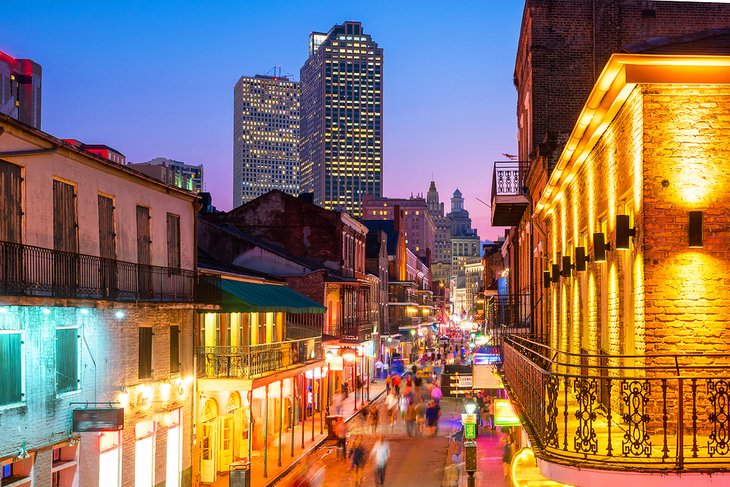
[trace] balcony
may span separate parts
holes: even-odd
[[[193,302],[195,297],[196,271],[147,265],[102,258],[97,256],[59,251],[15,243],[0,241],[0,295],[35,296],[62,298],[94,299],[118,301],[177,302]]]
[[[531,300],[529,294],[510,294],[512,295],[492,296],[488,297],[485,303],[487,329],[493,338],[494,344],[497,345],[501,342],[503,335],[519,333],[524,334],[531,332],[531,322],[532,318],[531,307]]]
[[[303,339],[292,340],[267,344],[234,347],[224,346],[199,347],[199,374],[206,378],[225,378],[252,379],[284,370],[301,366],[311,362],[322,360],[321,336]]]
[[[529,199],[525,183],[530,163],[526,161],[496,161],[494,165],[492,180],[492,196],[491,201],[493,226],[517,226],[529,204]]]
[[[347,342],[362,342],[370,340],[372,335],[373,325],[371,321],[365,320],[358,320],[354,321],[347,321],[342,324],[341,333],[341,340]]]
[[[605,471],[610,470],[663,473],[727,471],[730,452],[730,356],[718,354],[620,356],[573,354],[559,351],[529,338],[512,335],[504,338],[503,351],[505,384],[511,399],[517,406],[538,457],[553,464]]]

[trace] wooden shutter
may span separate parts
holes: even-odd
[[[22,394],[21,357],[22,348],[21,333],[0,333],[0,378],[0,405],[17,403],[23,400]]]
[[[99,230],[99,246],[100,257],[107,259],[116,259],[116,238],[114,216],[115,209],[113,199],[102,195],[98,195],[98,208]]]
[[[152,341],[153,335],[151,327],[141,327],[139,330],[139,379],[152,378]]]
[[[181,259],[180,255],[181,251],[180,246],[180,216],[167,213],[167,235],[168,257],[168,267],[175,269],[179,269],[181,264],[180,259]]]
[[[56,330],[56,392],[60,394],[78,389],[78,329],[74,328],[62,328]]]
[[[180,371],[180,367],[179,352],[180,348],[179,339],[179,326],[174,325],[170,327],[170,373],[175,373]]]
[[[55,179],[53,182],[54,204],[54,249],[60,251],[77,253],[78,249],[76,205],[75,198],[76,198],[74,186]]]
[[[150,209],[146,207],[137,206],[136,211],[137,239],[137,256],[139,264],[147,265],[151,265],[151,243],[150,214]]]
[[[21,167],[8,163],[4,161],[0,161],[0,216],[0,241],[4,241],[18,243],[22,242],[21,232],[22,218]]]

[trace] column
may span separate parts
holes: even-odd
[[[268,383],[265,387],[265,397],[264,406],[265,410],[264,429],[264,449],[263,453],[264,473],[264,478],[267,478],[267,474],[268,444],[268,433],[269,411],[269,387]]]
[[[284,417],[283,408],[283,379],[280,382],[280,413],[279,436],[278,460],[277,465],[280,467],[282,464],[282,444],[283,422]]]

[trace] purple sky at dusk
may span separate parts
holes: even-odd
[[[0,50],[18,58],[31,58],[43,66],[42,129],[54,136],[110,145],[126,155],[129,162],[145,161],[158,156],[206,165],[206,189],[212,193],[215,206],[228,211],[232,205],[233,86],[241,75],[264,74],[277,64],[298,81],[300,68],[306,58],[309,32],[328,30],[334,24],[358,19],[384,50],[384,195],[393,197],[427,192],[432,173],[446,207],[456,186],[466,197],[466,205],[483,239],[495,239],[503,230],[489,227],[489,209],[476,200],[490,201],[492,161],[504,159],[501,153],[516,153],[515,89],[512,82],[516,47],[523,6],[522,0],[492,1],[330,1],[308,2],[258,0],[208,2],[84,1],[65,2],[8,0],[3,5],[3,25]]]

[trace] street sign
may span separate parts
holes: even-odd
[[[466,425],[467,424],[477,424],[477,415],[475,414],[461,414],[461,416],[462,424]]]

